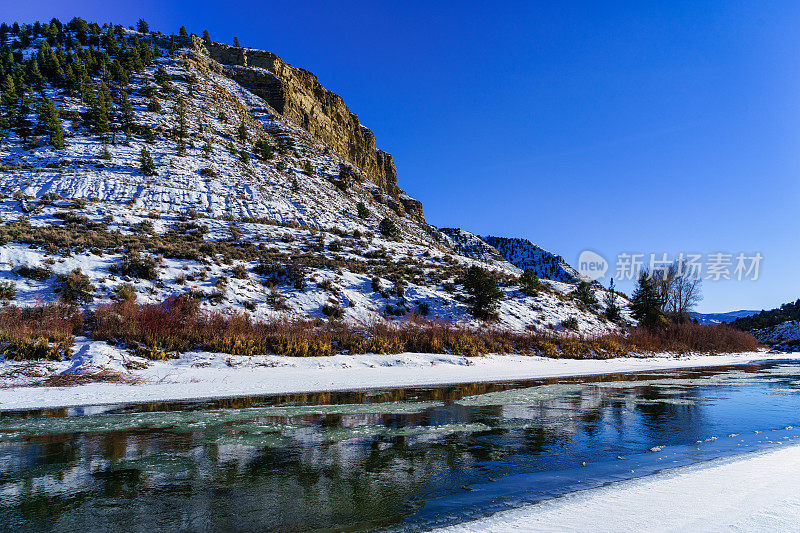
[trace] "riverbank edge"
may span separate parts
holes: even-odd
[[[394,355],[341,355],[311,358],[294,358],[282,356],[223,356],[206,352],[188,353],[175,360],[157,362],[145,369],[131,370],[124,366],[123,354],[104,343],[90,342],[78,348],[77,356],[62,369],[50,366],[50,371],[65,374],[117,371],[136,382],[97,382],[66,386],[43,386],[21,380],[6,380],[0,391],[0,411],[9,411],[91,406],[139,404],[155,402],[191,402],[255,396],[451,386],[460,384],[530,380],[748,364],[756,361],[800,359],[800,353],[776,354],[764,351],[721,355],[685,355],[661,354],[644,357],[622,357],[602,360],[554,359],[533,356],[495,355],[472,357],[410,353]]]
[[[475,531],[572,531],[591,530],[599,532],[648,530],[653,531],[708,530],[778,531],[793,529],[800,518],[800,482],[795,474],[800,465],[800,445],[792,444],[770,449],[743,453],[679,467],[665,469],[650,475],[616,482],[500,512],[478,519],[436,529],[440,533],[463,533]],[[613,515],[613,524],[606,519]]]

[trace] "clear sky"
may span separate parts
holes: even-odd
[[[575,264],[582,249],[593,249],[614,263],[619,252],[763,254],[759,281],[704,282],[702,312],[768,308],[800,297],[800,114],[800,2],[677,1],[663,2],[406,2],[232,2],[195,0],[171,2],[55,1],[22,2],[2,0],[2,18],[10,22],[73,18],[133,25],[140,16],[161,32],[176,32],[180,24],[199,34],[207,28],[214,40],[229,42],[237,35],[243,45],[274,51],[288,62],[315,72],[324,86],[342,95],[350,107],[376,135],[378,146],[395,155],[401,187],[422,201],[428,221],[438,226],[459,226],[480,234],[525,237]]]

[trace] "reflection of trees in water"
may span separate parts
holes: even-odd
[[[649,403],[637,403],[637,412],[640,414],[644,433],[652,440],[663,440],[666,435],[679,439],[678,442],[685,443],[692,443],[699,439],[707,437],[704,432],[705,420],[703,409],[697,402],[685,403],[673,403],[657,401]],[[636,389],[637,397],[648,400],[657,400],[664,397],[663,392],[658,387],[646,386]],[[678,394],[669,396],[676,399],[695,398],[703,396],[703,386],[687,386]]]
[[[703,425],[702,407],[659,402],[643,403],[635,400],[657,400],[663,397],[657,386],[624,387],[586,387],[558,398],[513,405],[466,406],[448,401],[466,395],[508,390],[509,384],[478,384],[427,391],[391,391],[379,396],[378,401],[402,401],[407,398],[443,400],[445,404],[410,413],[303,413],[292,416],[268,416],[261,410],[234,420],[216,421],[213,413],[192,418],[192,427],[103,431],[30,438],[23,443],[0,443],[0,457],[15,457],[0,470],[0,491],[17,495],[0,503],[7,512],[0,516],[0,526],[22,518],[62,529],[113,529],[115,524],[151,522],[153,528],[174,529],[176,524],[185,529],[292,530],[360,523],[365,527],[391,524],[424,498],[461,491],[461,486],[508,473],[574,466],[578,458],[628,442],[661,441],[666,431],[693,437]],[[336,400],[341,396],[327,393],[303,398],[308,401]],[[254,399],[229,400],[230,407],[258,404]],[[361,393],[348,393],[347,400],[376,400]],[[690,387],[676,397],[701,395],[699,388]],[[254,439],[240,445],[236,437],[243,434]],[[275,434],[283,439],[264,445]],[[113,502],[113,510],[96,511]],[[553,385],[572,380],[546,380]],[[281,400],[299,399],[294,394]]]

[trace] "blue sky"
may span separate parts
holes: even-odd
[[[400,185],[423,202],[428,221],[439,226],[459,226],[481,234],[525,237],[575,263],[581,250],[592,249],[614,262],[618,253],[759,252],[764,256],[759,281],[704,282],[701,312],[770,307],[799,297],[800,229],[800,3],[794,2],[534,2],[395,2],[237,2],[227,7],[220,1],[153,2],[4,2],[3,16],[7,21],[66,20],[75,17],[133,25],[140,16],[161,32],[175,32],[181,24],[197,34],[208,28],[213,39],[229,43],[235,34],[244,45],[271,50],[289,62],[315,72],[324,86],[342,95],[350,107],[376,135],[378,146],[395,155]]]

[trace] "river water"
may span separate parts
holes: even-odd
[[[730,367],[424,388],[232,399],[211,402],[144,404],[0,413],[0,530],[59,531],[257,531],[424,530],[623,479],[719,457],[800,442],[800,392],[800,361],[779,361]]]

